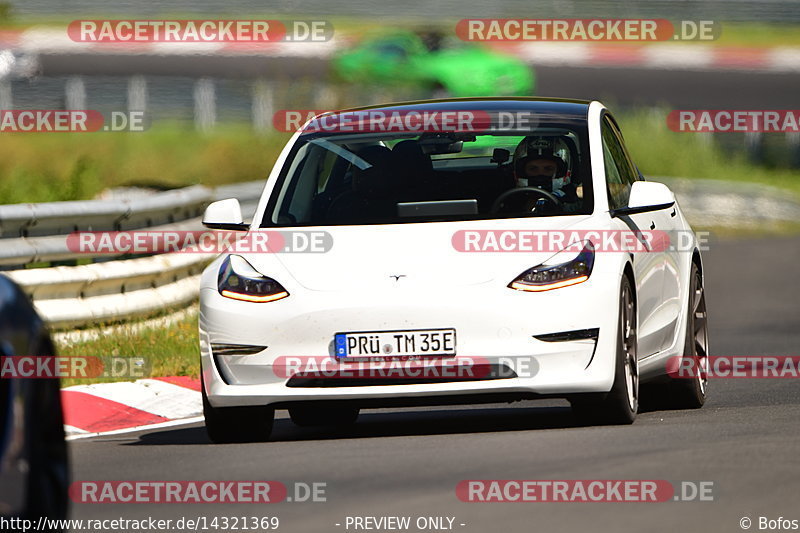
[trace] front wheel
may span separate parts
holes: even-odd
[[[630,424],[635,420],[639,405],[639,385],[637,351],[636,309],[631,284],[627,276],[624,276],[621,284],[618,328],[617,335],[617,351],[614,382],[609,393],[580,396],[570,399],[573,411],[582,420],[595,424]]]
[[[679,409],[694,409],[702,407],[706,400],[708,376],[708,340],[706,303],[702,275],[694,262],[691,268],[691,281],[689,293],[683,355],[684,361],[681,366],[690,368],[689,377],[685,378],[673,378],[663,400],[667,407]]]
[[[204,385],[201,385],[204,417],[206,430],[211,441],[218,444],[227,443],[250,442],[265,441],[269,439],[274,422],[274,409],[266,406],[229,407],[219,408],[211,406],[206,394]]]

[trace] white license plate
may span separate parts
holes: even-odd
[[[456,336],[455,329],[439,329],[400,331],[337,333],[335,337],[335,345],[336,357],[391,357],[414,356],[450,356],[456,354]]]

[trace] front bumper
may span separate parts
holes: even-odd
[[[609,391],[613,383],[618,309],[618,280],[595,275],[587,283],[541,293],[526,293],[487,283],[472,286],[464,290],[402,290],[393,288],[353,293],[306,291],[275,302],[258,304],[227,299],[209,287],[201,290],[200,328],[201,360],[208,401],[215,407],[269,405],[325,400],[370,400],[494,394],[521,395],[560,395]],[[286,359],[324,361],[327,371],[340,365],[334,357],[333,337],[336,332],[407,330],[432,328],[456,328],[458,357],[452,363],[503,365],[514,372],[515,377],[473,380],[466,379],[419,382],[388,379],[384,385],[376,378],[363,385],[331,376],[332,384],[298,387],[286,370]],[[586,329],[597,330],[596,338],[549,341],[535,338],[542,335]],[[211,345],[253,345],[250,355],[238,354],[230,347],[215,354]],[[390,362],[360,363],[361,373],[376,367],[389,368]],[[380,371],[368,375],[379,378]]]

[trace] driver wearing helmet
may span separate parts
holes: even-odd
[[[579,190],[569,182],[566,162],[554,151],[553,141],[546,138],[525,138],[517,148],[514,168],[516,181],[516,187],[535,187],[551,193],[563,203],[570,204],[580,201]]]

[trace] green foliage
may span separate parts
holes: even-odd
[[[199,133],[184,124],[160,124],[143,133],[95,133],[39,134],[31,133],[1,134],[0,139],[0,204],[87,199],[110,187],[135,185],[168,188],[199,184],[211,186],[266,178],[288,137],[288,133],[257,134],[246,124],[221,125],[209,133]],[[646,176],[670,176],[758,182],[800,192],[800,171],[769,164],[760,165],[747,161],[743,143],[721,135],[713,139],[705,138],[698,134],[672,132],[666,126],[667,108],[616,114],[635,162]],[[776,145],[785,151],[783,134],[768,134],[775,153]],[[780,154],[768,155],[767,162],[781,161]]]
[[[633,159],[645,176],[667,176],[761,183],[800,193],[800,171],[787,168],[776,168],[772,165],[760,165],[747,160],[743,139],[738,145],[738,150],[728,146],[727,150],[722,147],[722,136],[732,134],[717,134],[716,138],[705,137],[700,133],[674,132],[667,128],[666,119],[669,109],[657,109],[615,114]],[[779,137],[782,141],[785,134],[766,134]]]
[[[262,179],[267,176],[289,134],[261,135],[254,133],[248,124],[221,125],[210,133],[199,133],[189,126],[178,124],[160,124],[145,132],[49,133],[17,133],[0,135],[0,204],[87,199],[110,187],[138,185],[171,188],[195,184],[214,185]]]

